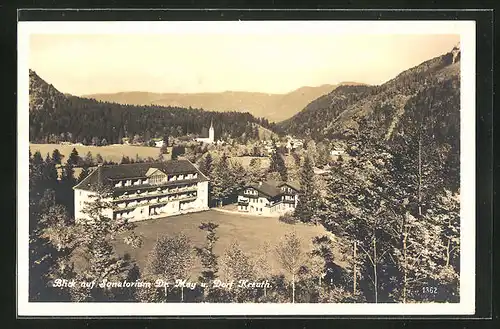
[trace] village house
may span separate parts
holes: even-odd
[[[108,209],[104,210],[104,214],[114,219],[121,219],[126,218],[130,221],[136,221],[156,218],[185,213],[202,211],[208,209],[208,178],[202,173],[188,160],[171,160],[160,163],[141,163],[114,165],[99,166],[78,184],[74,187],[75,215],[76,220],[87,217],[83,212],[86,202],[91,201],[91,196],[101,192],[99,186],[103,186],[107,192],[106,200],[113,205]]]
[[[241,212],[245,212],[253,214],[268,216],[278,216],[288,212],[293,212],[297,206],[300,189],[298,182],[288,182],[267,180],[267,181],[251,184],[247,186],[239,192],[238,199],[238,210]]]
[[[341,149],[334,149],[330,151],[330,155],[332,156],[336,156],[343,155],[345,154],[345,150]]]
[[[286,147],[289,151],[297,149],[303,147],[303,140],[296,138],[292,136],[288,135],[287,137],[286,135]]]

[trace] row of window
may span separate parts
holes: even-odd
[[[130,180],[132,179],[120,181],[116,182],[114,187],[133,186],[148,184],[157,184],[166,181],[167,176],[163,175],[153,175],[152,177],[144,179]],[[168,177],[168,181],[186,180],[195,179],[197,178],[197,173],[192,173],[188,174],[173,175]]]
[[[243,206],[244,205],[240,206],[240,210],[248,211],[249,209],[253,211],[253,210],[262,212],[263,210],[263,208],[256,208],[252,206],[245,206],[247,205]]]

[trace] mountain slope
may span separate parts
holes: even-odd
[[[278,124],[279,127],[293,134],[311,137],[317,139],[341,139],[353,137],[359,133],[359,123],[367,120],[374,131],[369,131],[380,138],[388,140],[398,131],[404,130],[406,125],[410,124],[416,115],[426,110],[432,122],[436,123],[433,133],[438,134],[449,142],[458,137],[460,104],[460,62],[455,49],[448,53],[425,62],[400,74],[393,79],[379,86],[370,86],[340,87],[308,104],[304,109],[291,118]],[[438,126],[442,129],[446,129],[446,135],[439,131]]]
[[[139,105],[154,105],[200,108],[207,110],[224,112],[229,111],[244,112],[248,112],[257,117],[264,117],[271,121],[280,121],[290,117],[302,109],[312,100],[320,96],[330,92],[339,86],[346,84],[358,84],[353,82],[349,82],[336,85],[328,84],[316,87],[302,87],[286,94],[272,94],[252,92],[239,92],[229,91],[218,93],[188,93],[184,94],[172,93],[125,92],[106,94],[99,94],[85,95],[81,97],[124,104]]]
[[[101,141],[105,139],[107,143],[119,143],[123,137],[141,136],[147,140],[152,137],[179,136],[190,134],[198,135],[213,121],[216,137],[229,136],[236,138],[244,136],[249,137],[256,137],[259,133],[259,125],[272,130],[276,128],[266,120],[256,118],[248,113],[226,112],[210,112],[197,109],[189,109],[178,107],[142,106],[124,105],[65,95],[39,77],[35,72],[30,70],[30,99],[29,104],[30,142],[54,142],[58,140],[69,140],[75,142],[90,143],[92,139]]]

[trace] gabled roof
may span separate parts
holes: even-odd
[[[297,191],[300,191],[300,184],[295,181],[289,182],[272,180],[268,180],[261,183],[253,183],[246,187],[247,188],[251,187],[264,194],[271,197],[275,197],[282,194],[280,188],[284,185],[286,185]]]
[[[252,184],[249,186],[266,195],[272,197],[278,196],[281,192],[280,189],[273,185],[266,182],[261,182],[263,183],[256,183]]]
[[[114,165],[104,165],[98,167],[78,184],[73,189],[95,190],[99,183],[107,185],[114,181],[124,179],[131,179],[146,178],[152,173],[158,170],[167,174],[177,174],[198,173],[197,181],[206,181],[209,179],[204,175],[188,160],[170,160],[165,162],[145,163],[141,163]]]

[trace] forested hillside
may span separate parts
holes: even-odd
[[[200,109],[189,109],[178,107],[144,106],[123,105],[114,103],[97,101],[63,94],[39,77],[35,72],[30,70],[30,106],[29,110],[30,142],[51,142],[66,141],[88,143],[95,138],[108,144],[119,143],[123,137],[141,136],[146,140],[153,137],[174,136],[180,136],[190,134],[198,135],[213,122],[216,137],[229,136],[237,139],[243,135],[250,138],[255,138],[258,134],[259,125],[274,131],[276,126],[265,119],[256,118],[249,113],[227,112],[211,112]]]
[[[313,101],[293,117],[278,124],[285,130],[294,134],[311,137],[315,139],[346,139],[356,136],[359,132],[359,122],[365,119],[372,123],[372,127],[380,138],[390,139],[398,131],[403,131],[406,125],[410,124],[417,114],[425,112],[429,120],[435,123],[432,131],[447,141],[456,139],[459,130],[460,68],[459,56],[454,61],[453,52],[446,54],[427,61],[415,67],[403,72],[393,79],[380,86],[343,86]]]

